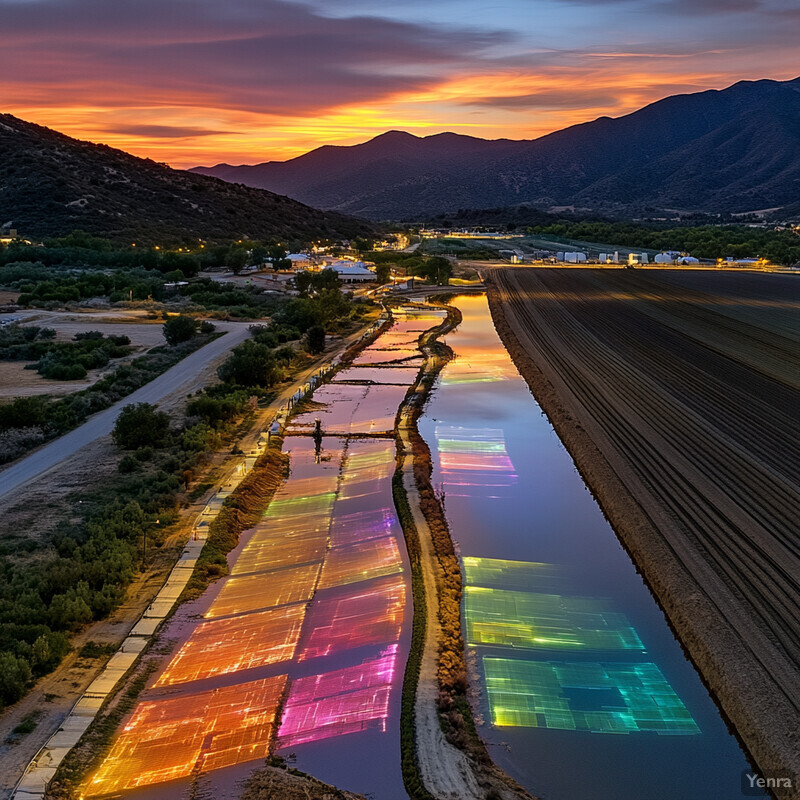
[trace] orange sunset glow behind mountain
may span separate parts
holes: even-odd
[[[177,166],[290,158],[325,143],[353,144],[393,128],[425,135],[447,130],[488,138],[531,138],[600,116],[619,116],[667,95],[722,87],[742,78],[792,78],[797,70],[793,54],[800,18],[784,0],[646,0],[634,3],[609,0],[512,0],[492,9],[476,2],[426,4],[405,0],[388,8],[355,0],[330,3],[236,0],[230,3],[193,2],[116,4],[92,0],[0,0],[5,40],[0,55],[4,111],[80,138],[104,143]]]

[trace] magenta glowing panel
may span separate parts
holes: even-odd
[[[294,680],[284,707],[282,723],[278,734],[280,747],[288,747],[363,731],[375,726],[384,731],[389,712],[389,702],[397,666],[397,645],[391,645],[380,657],[367,660],[358,665]]]
[[[310,631],[305,644],[298,657],[298,662],[369,645],[387,644],[398,640],[401,632],[406,602],[406,586],[402,575],[371,582],[357,584],[344,596],[329,596],[315,601],[309,614],[308,627]]]
[[[391,535],[397,537],[401,532],[394,508],[387,505],[382,507],[342,514],[338,514],[338,505],[334,515],[330,535],[331,543],[334,548],[366,541],[372,539],[381,538]]]
[[[323,403],[324,407],[299,414],[290,422],[289,431],[293,433],[311,432],[316,419],[320,419],[323,430],[326,434],[338,434],[345,435],[353,433],[374,434],[391,433],[393,429],[398,410],[407,392],[406,385],[380,384],[325,384],[315,392],[313,398],[316,402]]]
[[[364,366],[355,366],[343,370],[336,374],[334,379],[335,383],[360,381],[387,384],[399,384],[410,385],[415,382],[419,371],[419,367],[389,366],[374,367]]]

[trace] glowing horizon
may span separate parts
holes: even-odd
[[[111,4],[88,0],[1,0],[5,44],[0,59],[4,83],[4,111],[78,138],[99,142],[178,167],[291,159],[324,144],[353,145],[395,128],[424,136],[449,131],[489,138],[530,139],[602,116],[621,116],[671,94],[723,88],[739,80],[796,78],[795,42],[800,15],[783,0],[742,1],[639,0],[635,3],[550,0],[511,0],[498,9],[472,0],[431,4],[402,0],[390,6],[358,0],[327,4],[317,0],[235,0],[221,5],[199,0],[188,9],[180,3],[143,0],[136,4]]]

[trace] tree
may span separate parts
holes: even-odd
[[[342,284],[337,272],[333,269],[327,268],[318,272],[302,271],[295,276],[295,285],[302,296],[307,296],[329,290],[339,290]]]
[[[447,285],[452,274],[452,263],[447,259],[440,256],[435,256],[427,260],[423,265],[424,275],[431,281],[441,285]]]
[[[375,271],[377,281],[380,285],[389,282],[391,275],[391,266],[387,263],[377,264]]]
[[[126,449],[135,449],[148,446],[161,447],[166,443],[169,433],[169,416],[164,412],[158,411],[156,407],[147,403],[127,404],[121,411],[116,421],[112,434],[112,438],[119,447]]]
[[[244,386],[255,386],[267,388],[273,385],[281,375],[271,348],[255,341],[249,340],[233,349],[231,355],[218,371],[220,379],[227,382],[231,382]]]
[[[290,259],[286,258],[287,252],[281,245],[272,245],[267,248],[267,252],[266,259],[271,265],[274,270],[290,269],[292,263]]]
[[[308,351],[315,354],[323,352],[325,346],[325,329],[319,325],[311,326],[306,333]]]
[[[235,274],[239,274],[248,263],[248,253],[244,248],[231,246],[225,258],[225,265]]]
[[[194,337],[197,327],[197,323],[195,319],[186,315],[178,315],[180,316],[171,317],[164,323],[163,328],[164,337],[170,346],[174,346],[178,344],[189,340]]]

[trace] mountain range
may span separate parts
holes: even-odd
[[[77,140],[6,114],[0,114],[0,228],[15,228],[23,236],[39,238],[64,235],[78,228],[119,241],[162,245],[191,244],[200,239],[212,242],[239,239],[342,239],[372,233],[373,227],[368,222],[338,213],[313,209],[295,200],[269,192],[179,170],[105,146]]]
[[[324,146],[289,161],[237,166],[226,164],[195,168],[191,171],[281,193],[313,206],[374,219],[419,220],[459,210],[528,205],[543,209],[570,207],[623,215],[673,211],[690,211],[743,213],[794,206],[800,201],[800,78],[789,81],[742,81],[725,89],[671,96],[620,118],[603,117],[532,140],[487,140],[450,133],[421,137],[394,130],[355,146]]]

